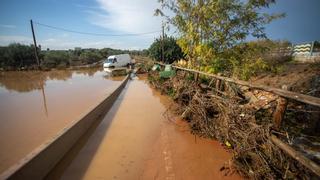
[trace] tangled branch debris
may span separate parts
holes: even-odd
[[[218,82],[211,79],[202,79],[197,82],[193,80],[192,74],[186,74],[186,72],[178,72],[176,76],[169,79],[161,79],[157,72],[149,72],[149,82],[156,88],[162,92],[172,97],[177,106],[173,111],[179,115],[189,123],[192,133],[204,137],[216,139],[227,146],[231,150],[233,155],[231,163],[225,165],[222,169],[225,172],[232,172],[235,170],[245,177],[256,179],[309,179],[314,176],[310,171],[293,159],[288,156],[275,145],[271,140],[271,131],[273,131],[272,114],[275,108],[275,100],[277,96],[265,92],[251,91],[247,88],[239,87],[234,84]],[[248,100],[248,96],[253,96],[249,99]]]

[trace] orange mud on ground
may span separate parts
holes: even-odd
[[[197,137],[189,133],[188,125],[184,122],[178,121],[175,124],[171,122],[163,122],[160,135],[153,146],[151,156],[147,161],[141,179],[191,179],[189,180],[198,179],[241,179],[238,175],[226,176],[219,170],[230,158],[230,154],[223,149],[219,142],[205,139]]]
[[[169,120],[165,114],[170,101],[167,97],[161,95],[156,91],[149,87],[144,77],[129,81],[126,87],[108,113],[83,146],[78,151],[72,160],[60,163],[50,175],[46,178],[51,179],[61,178],[64,179],[199,179],[203,180],[210,179],[241,179],[238,175],[225,176],[218,170],[231,158],[231,154],[226,151],[218,142],[201,138],[197,138],[189,132],[187,125],[181,121]]]

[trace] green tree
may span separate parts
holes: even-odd
[[[158,0],[161,4],[162,9],[157,9],[155,14],[165,16],[168,23],[176,27],[179,32],[180,36],[178,43],[189,60],[191,60],[192,67],[211,66],[217,71],[229,66],[233,64],[226,58],[226,53],[227,51],[229,53],[229,49],[242,42],[250,35],[259,38],[265,38],[264,25],[271,22],[273,20],[284,16],[284,14],[272,14],[260,13],[261,8],[267,8],[270,4],[275,3],[275,0],[249,0],[245,1],[237,0]],[[164,9],[173,12],[173,15],[168,15],[164,14]],[[229,54],[227,54],[228,58],[230,58]]]
[[[161,61],[162,59],[162,42],[163,44],[164,54],[164,58],[165,63],[172,63],[176,60],[179,60],[184,58],[184,55],[181,49],[177,43],[174,37],[169,37],[165,36],[163,40],[163,43],[161,39],[156,39],[150,47],[148,51],[149,51],[149,56],[154,59],[158,61]]]
[[[44,54],[44,62],[43,60],[42,65],[48,68],[52,68],[56,67],[61,68],[68,67],[70,65],[69,61],[70,57],[69,53],[65,51],[56,51],[50,50],[52,51],[46,52]]]
[[[33,48],[32,46],[24,45],[17,43],[13,43],[6,47],[2,47],[1,50],[0,55],[0,65],[3,67],[11,67],[18,68],[33,65],[37,63],[35,58],[34,55]]]
[[[282,64],[291,60],[290,49],[287,48],[292,45],[287,41],[281,41],[261,40],[253,41],[239,44],[228,50],[226,54],[228,54],[225,58],[229,59],[232,65],[232,71],[233,75],[241,79],[248,80],[252,76],[258,75],[260,73],[265,71],[278,72],[281,68]]]
[[[84,51],[86,52],[82,52],[79,57],[80,60],[86,63],[89,63],[90,64],[98,61],[102,59],[102,55],[97,51]]]

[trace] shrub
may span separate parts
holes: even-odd
[[[67,52],[63,51],[49,51],[44,54],[44,60],[41,65],[47,68],[51,68],[58,67],[60,68],[67,67],[70,65],[69,60],[70,55]]]
[[[83,63],[88,64],[86,63],[90,64],[98,61],[102,59],[102,55],[100,53],[96,52],[88,51],[84,51],[86,52],[82,52],[79,57],[79,58]]]
[[[165,63],[172,63],[176,60],[179,60],[184,58],[184,55],[180,47],[177,43],[175,39],[176,38],[165,36],[163,41],[163,43],[161,39],[156,39],[150,47],[148,51],[150,57],[158,61],[161,61],[162,59],[162,42],[164,51],[163,54],[164,54],[164,58]]]
[[[33,46],[30,46],[24,45],[17,43],[13,43],[6,47],[1,47],[0,52],[0,63],[1,67],[13,67],[18,68],[26,66],[29,66],[37,64],[37,62],[34,55],[34,51]]]
[[[290,47],[290,43],[283,41],[260,40],[258,41],[253,41],[240,44],[232,48],[226,52],[227,56],[226,56],[231,65],[232,69],[231,68],[232,75],[236,77],[247,81],[250,77],[258,75],[260,73],[267,72],[274,72],[278,73],[282,71],[282,65],[287,62],[291,60],[290,50],[286,48]]]

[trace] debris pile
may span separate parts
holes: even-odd
[[[257,179],[290,179],[288,178],[308,179],[314,176],[310,171],[280,150],[270,139],[271,133],[284,133],[273,129],[272,115],[276,105],[277,96],[266,92],[255,90],[253,91],[245,87],[240,87],[232,83],[222,82],[217,82],[218,80],[205,78],[200,76],[198,81],[194,81],[194,75],[190,74],[186,72],[178,71],[175,76],[167,79],[160,78],[158,71],[151,71],[148,76],[149,82],[163,93],[172,97],[176,105],[172,110],[189,123],[192,133],[196,134],[202,137],[216,139],[222,143],[232,151],[233,157],[230,163],[226,164],[221,170],[227,174],[237,171],[245,177]]]

